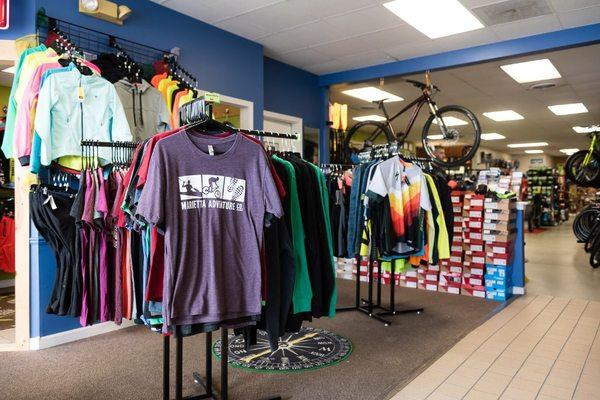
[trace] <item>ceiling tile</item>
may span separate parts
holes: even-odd
[[[599,5],[600,3],[598,0],[549,0],[549,2],[553,8],[555,12],[561,12],[580,9],[592,6]]]
[[[167,0],[160,3],[163,5],[185,14],[192,16],[203,21],[211,23],[236,16],[250,11],[265,7],[285,1],[286,0],[245,0],[241,2],[237,0],[196,0],[192,1],[186,0]]]
[[[343,34],[321,21],[316,21],[304,25],[257,39],[258,42],[262,44],[267,48],[273,51],[283,53],[316,45],[320,43],[329,42],[343,39]]]
[[[561,23],[564,28],[568,28],[598,23],[600,22],[600,5],[577,10],[575,10],[566,12],[558,13],[558,17]]]
[[[215,26],[222,29],[251,40],[255,40],[258,38],[263,37],[272,33],[263,26],[249,21],[243,24],[240,24],[236,17],[235,19],[227,19],[223,21],[214,23]],[[242,16],[241,18],[246,18]]]
[[[372,50],[367,52],[357,53],[337,59],[340,62],[349,69],[353,69],[362,66],[367,66],[388,63],[396,60],[384,52],[380,50]]]
[[[283,54],[278,56],[269,55],[279,60],[299,67],[303,67],[320,64],[328,61],[332,61],[334,57],[316,50],[309,48],[307,48]]]
[[[381,5],[375,5],[373,6],[331,17],[324,19],[328,24],[342,32],[347,36],[355,36],[396,26],[405,24],[402,20]]]
[[[434,40],[440,48],[445,49],[446,51],[471,47],[479,45],[491,43],[497,41],[497,37],[495,33],[488,28],[485,28],[440,38]]]
[[[317,74],[326,74],[345,70],[340,61],[335,60],[324,63],[307,66],[306,69],[310,72]]]
[[[434,54],[442,52],[443,50],[436,42],[430,39],[426,38],[422,41],[417,43],[408,43],[397,46],[394,46],[384,49],[386,53],[395,58],[399,60],[403,60],[421,56]]]
[[[538,17],[502,24],[492,26],[491,28],[497,35],[499,39],[506,40],[554,31],[562,29],[558,18],[554,15],[546,15]]]

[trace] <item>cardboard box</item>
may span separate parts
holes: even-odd
[[[406,270],[404,274],[403,275],[407,276],[405,277],[413,278],[417,278],[418,272],[416,269],[408,269],[410,270]]]
[[[468,221],[466,221],[466,228],[473,230],[478,230],[483,229],[483,225],[484,223],[482,218],[480,217],[469,217]]]
[[[487,221],[483,223],[483,228],[486,230],[507,231],[511,231],[516,230],[516,223],[513,221]]]
[[[485,240],[483,236],[484,236],[481,230],[471,229],[467,229],[463,232],[463,236],[465,240],[473,240],[480,241]]]
[[[463,249],[463,244],[459,242],[453,242],[450,249],[451,253],[462,253]]]
[[[500,210],[505,211],[516,209],[516,198],[510,199],[505,199],[497,200],[499,199],[486,198],[484,208],[487,210]]]
[[[462,226],[462,224],[464,217],[461,215],[454,215],[453,219],[454,225],[458,225]]]
[[[512,263],[512,254],[499,254],[489,253],[487,254],[486,255],[486,263],[491,264],[502,266],[506,266]]]
[[[460,285],[462,282],[462,273],[446,271],[441,271],[439,277],[439,284],[443,284],[446,285],[449,283],[455,283]]]
[[[465,252],[467,254],[475,252],[484,252],[485,248],[484,242],[480,241],[472,241],[468,243],[463,243],[463,249]]]
[[[514,231],[512,232],[502,232],[490,230],[484,230],[482,237],[485,242],[496,242],[505,243],[512,242],[516,236]]]
[[[464,192],[462,191],[452,191],[451,194],[451,202],[454,203],[462,203],[463,201]]]
[[[467,274],[471,275],[482,276],[485,274],[485,265],[471,264],[471,265],[463,267],[463,275]]]
[[[431,271],[429,269],[425,275],[425,280],[428,281],[433,282],[437,282],[439,279],[439,272],[437,271]]]
[[[462,233],[463,231],[463,227],[459,225],[454,225],[453,228],[453,233],[458,234]]]
[[[486,243],[485,246],[485,251],[488,255],[493,254],[507,254],[512,253],[513,247],[513,243],[511,242],[502,243],[496,242],[492,242],[490,243]]]
[[[453,212],[454,214],[458,214],[462,215],[463,206],[461,205],[453,205]]]
[[[462,286],[461,284],[461,289],[460,294],[463,295],[477,297],[482,298],[486,298],[486,291],[484,286],[478,285],[473,285],[463,284]]]
[[[484,286],[484,276],[482,275],[473,275],[465,273],[463,273],[462,278],[462,284],[464,285],[479,286]]]
[[[425,290],[433,291],[437,291],[438,289],[438,284],[436,281],[430,282],[432,281],[422,281],[424,282],[419,281],[418,284],[418,289]]]
[[[485,195],[478,195],[471,193],[465,195],[464,200],[464,207],[470,210],[483,210],[484,208]]]
[[[486,271],[486,275],[488,275],[492,278],[502,278],[511,277],[512,275],[512,266],[503,266],[488,264],[487,263],[485,267]]]
[[[452,252],[449,260],[451,265],[452,264],[462,265],[463,260],[463,256],[462,252],[455,252],[457,253]]]
[[[430,264],[429,266],[428,264],[428,270],[429,272],[433,271],[438,272],[440,271],[440,265],[434,265]]]
[[[417,288],[418,284],[417,278],[407,277],[405,276],[403,280],[401,276],[400,282],[400,286],[402,287],[413,288]]]
[[[486,257],[486,253],[482,252],[470,252],[465,254],[465,265],[470,265],[475,264],[484,265],[485,263]]]
[[[513,292],[509,291],[486,291],[486,298],[491,300],[500,301],[505,301],[511,297]]]
[[[483,210],[476,209],[470,208],[468,212],[468,216],[469,218],[473,218],[482,219],[483,217]]]
[[[513,287],[511,277],[500,278],[496,278],[488,274],[484,276],[486,290],[491,291],[499,291],[501,290],[506,291]]]
[[[450,283],[446,285],[438,285],[438,290],[439,292],[455,294],[460,294],[461,284]]]
[[[487,210],[484,214],[484,218],[485,220],[506,221],[512,221],[516,220],[516,213],[512,210],[507,211],[497,210]]]

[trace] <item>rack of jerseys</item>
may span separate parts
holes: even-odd
[[[6,127],[2,145],[2,150],[8,158],[14,157],[19,159],[21,165],[29,166],[32,172],[39,173],[41,166],[49,166],[54,161],[73,170],[81,170],[81,140],[114,141],[131,141],[132,137],[127,118],[117,90],[110,82],[102,77],[100,69],[92,63],[69,53],[60,54],[53,48],[42,44],[25,50],[18,60],[9,99]],[[107,163],[112,162],[110,149],[101,149],[99,156]]]
[[[326,185],[328,189],[329,197],[330,221],[332,229],[333,247],[334,257],[346,257],[348,228],[349,206],[352,183],[352,170],[341,164],[322,164],[321,168],[326,179]]]
[[[126,163],[105,166],[87,165],[79,172],[66,169],[56,164],[41,170],[39,175],[41,184],[33,186],[30,192],[30,212],[32,222],[54,252],[56,260],[56,271],[53,287],[46,312],[63,316],[78,317],[83,327],[99,322],[113,321],[119,325],[123,318],[132,319],[142,314],[140,304],[135,295],[142,281],[134,267],[141,251],[134,240],[136,234],[124,229],[124,216],[120,208],[125,190],[123,183],[128,171]],[[123,144],[131,148],[133,144]]]
[[[173,128],[178,128],[181,126],[180,121],[180,114],[179,110],[183,105],[201,97],[200,92],[194,87],[185,81],[183,77],[167,72],[163,72],[153,76],[151,80],[152,85],[161,96],[165,109],[169,116],[169,125]],[[193,77],[193,82],[197,81]]]
[[[140,233],[147,250],[143,252],[142,275],[143,321],[154,330],[182,336],[211,331],[220,328],[259,328],[267,331],[275,349],[279,338],[286,332],[299,330],[303,320],[324,316],[333,316],[335,312],[336,291],[325,178],[317,167],[291,154],[267,154],[259,140],[240,131],[208,135],[190,128],[161,133],[140,144],[133,157],[132,168],[124,180],[126,191],[122,206],[127,229]]]
[[[450,238],[452,237],[453,219],[450,191],[445,178],[434,170],[426,172],[418,165],[396,155],[385,160],[375,160],[359,165],[354,169],[349,211],[347,245],[347,253],[349,257],[360,256],[382,261],[382,269],[389,271],[394,260],[395,272],[400,273],[411,267],[430,264],[435,265],[441,259],[450,258]]]

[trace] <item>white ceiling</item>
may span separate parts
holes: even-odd
[[[547,141],[550,145],[544,149],[548,154],[556,156],[562,155],[558,150],[562,148],[587,148],[590,142],[586,135],[574,133],[572,126],[600,123],[600,44],[594,45],[451,69],[432,73],[432,81],[443,90],[434,97],[439,106],[454,104],[463,105],[476,113],[484,133],[496,132],[506,136],[506,140],[482,141],[482,147],[513,154],[524,154],[522,149],[507,149],[507,143]],[[336,85],[331,88],[331,101],[349,104],[349,118],[364,115],[380,114],[370,103],[342,94],[342,90],[373,85],[404,98],[401,102],[387,103],[386,107],[390,113],[398,111],[420,95],[420,91],[404,81],[401,77],[385,78],[382,87],[379,79],[358,84]],[[554,88],[533,90],[529,88],[531,84],[519,84],[501,70],[500,65],[532,60],[549,58],[563,78],[547,81],[557,84]],[[571,103],[583,102],[590,112],[565,116],[555,116],[546,106]],[[512,109],[524,116],[524,121],[496,122],[482,115],[483,112],[504,110]],[[422,127],[428,112],[422,110],[419,118],[411,133],[410,140],[420,141]],[[405,128],[408,113],[393,122],[394,129],[398,132]],[[423,81],[423,75],[412,75],[405,78]]]
[[[546,15],[487,27],[478,30],[432,40],[404,22],[381,5],[388,0],[152,0],[152,1],[262,44],[266,55],[317,74],[322,74],[352,69],[484,44],[600,22],[600,0],[546,0],[553,13]],[[504,0],[460,0],[463,5],[471,9],[479,6],[500,3]]]

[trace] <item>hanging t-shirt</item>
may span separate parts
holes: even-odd
[[[225,138],[217,138],[183,131],[158,141],[154,149],[147,178],[136,212],[165,231],[165,271],[163,293],[163,332],[175,325],[216,322],[261,314],[261,273],[260,250],[262,245],[264,221],[267,213],[280,218],[283,214],[281,202],[264,152],[261,146],[238,134]]]
[[[421,168],[415,165],[403,164],[398,156],[395,156],[377,165],[375,172],[367,188],[367,196],[376,201],[382,201],[388,194],[390,205],[390,216],[393,230],[398,244],[393,250],[398,253],[406,253],[422,248],[422,219],[421,210],[431,211],[431,204],[425,178]]]

